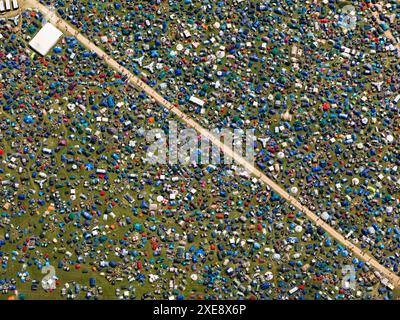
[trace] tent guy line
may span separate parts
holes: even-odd
[[[214,145],[218,147],[228,156],[235,160],[247,170],[266,184],[278,194],[301,211],[318,226],[322,228],[332,237],[344,245],[355,254],[367,262],[381,273],[396,287],[400,287],[400,277],[396,274],[382,265],[370,255],[355,245],[344,237],[327,223],[309,209],[303,205],[296,199],[292,197],[289,193],[241,156],[233,151],[230,147],[226,145],[192,119],[185,114],[153,89],[131,73],[131,72],[120,64],[69,24],[65,21],[56,15],[56,13],[36,0],[26,0],[23,5],[26,9],[38,10],[43,14],[47,21],[52,23],[61,30],[76,37],[77,40],[88,49],[94,52],[106,62],[111,67],[127,77],[128,81],[145,92],[157,102],[178,116],[184,123],[193,128],[204,137],[208,138]]]

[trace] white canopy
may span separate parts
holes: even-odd
[[[63,33],[58,29],[50,23],[46,23],[42,28],[29,43],[30,47],[43,56],[45,56],[58,41],[61,37]]]

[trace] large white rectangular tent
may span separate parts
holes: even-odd
[[[58,41],[61,37],[63,33],[58,29],[50,23],[46,23],[42,28],[29,43],[30,47],[43,56],[45,56]]]

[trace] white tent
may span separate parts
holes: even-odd
[[[200,106],[204,106],[205,102],[202,100],[194,96],[191,96],[189,100],[194,103]]]
[[[55,27],[50,23],[46,23],[42,28],[29,43],[30,47],[43,56],[45,56],[50,50],[58,41],[61,37],[63,33]]]

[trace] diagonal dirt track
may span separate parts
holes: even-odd
[[[394,37],[389,28],[388,30],[384,31],[384,36],[389,39],[390,39],[394,42],[394,46],[397,47],[398,51],[398,57],[400,57],[400,43],[397,43],[397,41]],[[377,11],[372,11],[373,16],[374,16],[379,24],[383,22],[380,20],[379,13],[378,11]],[[384,3],[380,2],[376,3],[382,7],[384,6]]]
[[[153,89],[131,73],[130,71],[122,66],[115,60],[98,47],[65,21],[59,17],[47,7],[43,5],[36,0],[25,0],[23,6],[28,9],[39,10],[45,17],[50,22],[66,33],[73,35],[84,46],[95,53],[100,57],[111,67],[127,77],[129,82],[144,91],[157,102],[178,116],[184,123],[193,128],[204,137],[208,138],[213,144],[222,150],[227,155],[243,166],[247,171],[258,178],[266,184],[278,194],[301,211],[318,226],[322,227],[328,234],[342,244],[349,250],[368,263],[376,269],[396,287],[400,287],[400,277],[390,270],[386,268],[370,255],[362,250],[344,237],[309,209],[301,204],[298,200],[292,197],[289,193],[241,156],[233,151],[232,148],[226,145],[171,103],[164,98]]]

